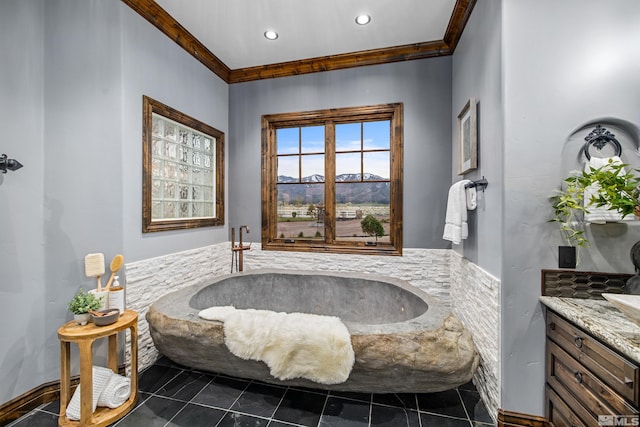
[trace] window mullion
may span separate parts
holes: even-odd
[[[360,125],[360,182],[364,181],[364,122],[361,122]]]
[[[325,123],[325,218],[325,243],[333,243],[335,239],[335,177],[336,173],[335,154],[335,124],[332,120]]]
[[[298,182],[302,182],[302,178],[303,174],[302,167],[302,128],[298,128],[298,178],[297,176]]]

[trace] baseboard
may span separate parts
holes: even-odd
[[[497,427],[553,427],[553,424],[543,417],[520,413],[513,412],[500,409],[498,411],[498,418]]]
[[[41,385],[1,405],[0,406],[0,427],[2,427],[23,416],[40,406],[60,399],[60,381],[56,380]],[[71,392],[73,393],[76,387],[79,383],[79,376],[71,377]],[[121,365],[118,370],[119,374],[124,375],[125,371],[125,365]]]

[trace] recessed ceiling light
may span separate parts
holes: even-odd
[[[278,33],[275,31],[271,30],[267,30],[264,34],[264,37],[270,40],[276,40],[278,37]]]
[[[371,18],[369,15],[365,14],[360,14],[362,15],[358,15],[355,19],[356,23],[360,25],[364,25],[368,24],[371,20]]]

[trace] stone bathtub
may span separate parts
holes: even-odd
[[[470,334],[450,311],[436,300],[403,280],[362,274],[274,270],[259,270],[222,276],[213,281],[188,287],[161,297],[150,308],[146,316],[153,341],[160,352],[178,364],[202,370],[277,384],[334,390],[379,393],[430,392],[447,390],[468,382],[478,366],[479,359]],[[271,376],[268,367],[262,362],[242,359],[231,354],[225,345],[222,322],[199,319],[198,312],[208,307],[232,305],[239,309],[250,308],[286,312],[300,312],[340,317],[349,331],[356,360],[348,379],[341,384],[325,385],[302,379],[281,381]]]

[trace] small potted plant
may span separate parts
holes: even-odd
[[[588,239],[584,236],[583,221],[584,215],[590,207],[608,207],[609,210],[618,212],[623,218],[629,215],[639,215],[638,205],[640,178],[633,173],[623,171],[627,164],[611,162],[601,168],[592,168],[572,175],[563,180],[563,188],[556,193],[550,200],[555,215],[549,221],[558,223],[567,243],[571,246],[578,249],[589,245]],[[588,187],[591,191],[590,200],[585,200],[585,191]]]
[[[74,320],[80,325],[86,325],[90,317],[89,311],[100,309],[102,302],[102,297],[99,298],[91,293],[85,293],[81,288],[74,296],[68,304],[68,310],[74,314]]]

